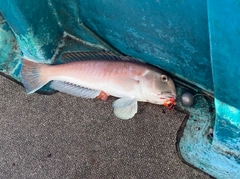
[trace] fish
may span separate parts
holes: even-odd
[[[165,72],[156,67],[147,64],[135,58],[127,56],[116,55],[110,52],[64,52],[61,58],[64,63],[60,64],[49,64],[37,63],[26,57],[23,57],[22,66],[20,73],[22,82],[28,94],[34,93],[45,85],[50,82],[50,87],[55,90],[72,95],[84,98],[98,98],[106,101],[109,96],[113,96],[117,98],[112,104],[114,114],[119,118],[127,120],[134,117],[138,109],[138,102],[147,102],[160,105],[163,105],[165,101],[176,99],[176,91],[174,82]]]

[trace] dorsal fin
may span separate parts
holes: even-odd
[[[135,62],[139,62],[144,63],[144,62],[138,59],[127,56],[125,56],[121,55],[121,56],[114,54],[110,52],[100,51],[102,52],[67,52],[63,53],[61,58],[62,62],[66,63],[69,62],[79,61],[86,60],[122,60]]]

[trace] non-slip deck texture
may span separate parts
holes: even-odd
[[[0,174],[0,178],[22,179],[24,178],[45,179],[103,179],[134,178],[138,179],[155,178],[172,179],[176,178],[187,179],[208,179],[210,177],[182,163],[178,157],[175,146],[177,132],[185,115],[174,110],[169,110],[161,106],[144,103],[139,103],[139,107],[138,112],[134,118],[129,120],[121,120],[115,117],[111,104],[115,98],[111,98],[106,102],[95,99],[83,99],[60,93],[49,96],[35,94],[27,95],[22,87],[3,77],[0,77]]]

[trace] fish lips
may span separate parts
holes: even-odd
[[[176,94],[172,92],[166,91],[164,91],[160,94],[165,97],[161,97],[164,99],[168,99],[172,98],[176,99]]]

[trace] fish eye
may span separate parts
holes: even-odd
[[[162,82],[168,82],[169,78],[168,80],[168,76],[164,75],[161,75],[161,78]]]

